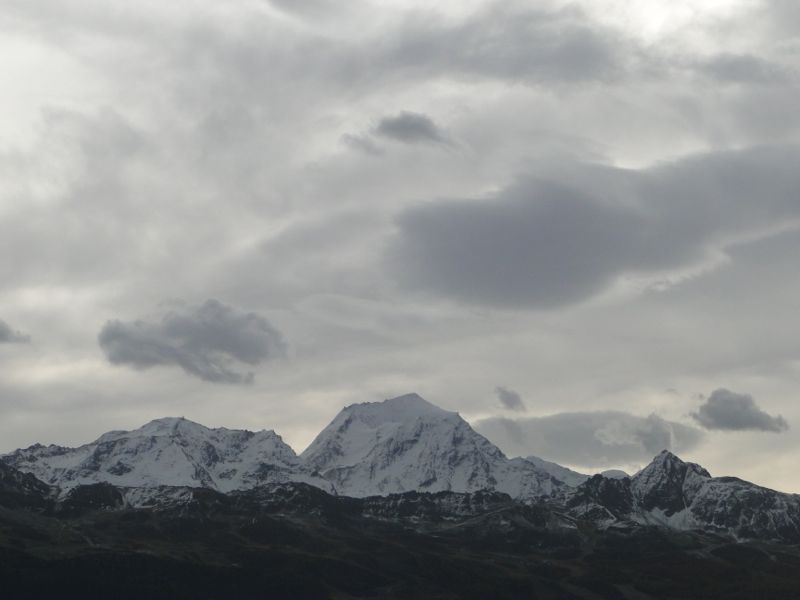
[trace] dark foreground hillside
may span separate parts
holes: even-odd
[[[188,504],[159,509],[127,509],[116,506],[115,489],[103,485],[86,487],[69,502],[35,510],[0,508],[0,577],[4,598],[375,598],[680,599],[795,599],[800,597],[800,551],[796,545],[735,542],[729,538],[643,527],[627,527],[601,531],[582,523],[570,523],[552,508],[522,506],[499,494],[415,494],[358,500],[333,497],[307,486],[226,495],[199,490]]]

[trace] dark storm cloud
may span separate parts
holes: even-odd
[[[410,144],[419,143],[447,143],[447,139],[432,119],[426,115],[413,112],[404,111],[396,115],[381,119],[375,129],[375,134],[379,136]]]
[[[491,418],[474,423],[476,430],[498,445],[510,456],[524,456],[533,455],[558,462],[594,467],[603,467],[626,464],[647,462],[657,453],[665,449],[680,453],[694,448],[703,438],[703,433],[695,428],[666,420],[654,415],[641,417],[618,411],[561,413],[549,416],[512,419],[504,418]]]
[[[695,266],[733,241],[800,222],[800,204],[795,193],[800,183],[800,150],[793,146],[705,154],[640,171],[585,165],[565,166],[562,172],[548,177],[536,176],[523,179],[489,197],[477,200],[435,200],[403,211],[397,220],[398,234],[386,254],[388,269],[405,286],[470,303],[510,307],[550,308],[580,302],[602,291],[622,275],[657,273]]]
[[[716,389],[692,416],[699,424],[708,429],[734,431],[751,430],[780,433],[788,430],[789,426],[785,419],[781,416],[772,416],[760,409],[751,395],[736,393],[726,389]]]
[[[0,344],[7,343],[26,343],[30,341],[30,337],[27,335],[15,330],[0,318]]]
[[[256,365],[265,361],[286,356],[286,345],[281,334],[263,317],[251,312],[245,312],[213,300],[209,300],[199,307],[185,307],[169,311],[156,321],[139,320],[127,322],[116,320],[107,322],[98,336],[99,343],[111,363],[145,370],[157,366],[178,366],[191,375],[210,382],[235,384],[250,383],[253,378],[252,373],[242,373],[230,368],[237,364]]]
[[[519,393],[502,386],[495,387],[495,395],[505,409],[521,412],[527,411],[525,405]]]

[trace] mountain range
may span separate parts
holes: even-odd
[[[713,477],[699,465],[684,462],[666,450],[631,478],[620,472],[609,472],[589,477],[538,457],[507,458],[499,448],[477,433],[456,413],[443,410],[413,393],[381,402],[355,404],[344,408],[299,457],[274,431],[254,432],[221,428],[211,429],[182,418],[160,418],[132,431],[110,431],[91,443],[75,448],[38,444],[0,457],[4,464],[52,488],[54,497],[65,497],[77,487],[101,483],[119,488],[126,504],[134,507],[175,501],[176,490],[201,488],[223,493],[253,489],[272,484],[305,483],[333,495],[360,498],[412,492],[474,493],[487,490],[504,493],[516,502],[557,504],[565,515],[603,528],[649,525],[679,530],[701,530],[722,532],[741,538],[800,541],[800,496],[780,493],[731,477]]]
[[[112,431],[77,449],[39,444],[0,456],[0,577],[10,598],[64,597],[175,598],[280,597],[307,598],[526,598],[608,600],[797,598],[800,585],[800,496],[776,492],[733,477],[714,477],[704,469],[665,450],[632,477],[617,470],[588,476],[536,457],[508,458],[457,414],[445,411],[412,394],[380,402],[346,406],[299,457],[275,432],[211,429],[182,418],[160,418],[132,431]]]

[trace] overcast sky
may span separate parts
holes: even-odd
[[[720,473],[800,493],[800,110],[800,4],[792,0],[588,0],[578,1],[452,0],[435,4],[413,0],[240,0],[230,1],[4,0],[0,9],[0,263],[0,453],[37,442],[78,445],[112,429],[132,429],[156,417],[182,415],[210,426],[276,430],[299,452],[345,404],[377,400],[415,391],[444,408],[457,411],[511,455],[537,454],[578,469],[638,468],[665,446]]]

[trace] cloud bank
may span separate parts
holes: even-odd
[[[17,390],[0,394],[0,452],[39,441],[81,442],[100,431],[170,412],[220,426],[275,427],[300,447],[343,405],[413,389],[463,415],[486,414],[496,384],[510,382],[537,400],[537,415],[586,410],[585,397],[599,410],[631,407],[652,388],[709,389],[714,380],[770,400],[769,412],[797,421],[796,256],[800,255],[800,231],[770,234],[797,221],[800,57],[796,50],[800,10],[795,0],[725,2],[584,0],[483,0],[445,3],[296,0],[109,3],[101,0],[7,0],[0,5],[2,69],[14,79],[15,93],[0,95],[0,287],[3,315],[15,330],[36,326],[37,349],[1,343],[0,381]],[[291,340],[292,360],[267,368],[286,349],[278,342],[258,368],[220,349],[217,341],[193,353],[162,324],[167,309],[135,323],[142,310],[176,294],[199,303],[210,297],[267,317]],[[691,458],[772,486],[800,490],[796,464],[800,429],[778,436],[717,436]],[[257,380],[226,403],[228,388],[199,381],[249,382],[251,370]],[[653,393],[647,405],[669,412],[680,399]],[[108,318],[105,343],[118,368],[98,352],[97,333]],[[196,325],[198,307],[172,309]],[[131,386],[127,370],[153,368]]]
[[[387,253],[387,265],[402,285],[462,302],[512,308],[555,308],[584,301],[603,291],[624,275],[651,275],[696,266],[738,240],[783,227],[800,225],[800,207],[795,194],[800,184],[800,147],[789,146],[703,154],[639,171],[589,165],[564,166],[562,173],[528,176],[490,196],[475,200],[435,200],[404,210],[397,220],[397,236]]]
[[[595,468],[645,463],[662,450],[667,449],[679,453],[691,450],[703,439],[703,432],[690,426],[666,420],[653,414],[645,418],[619,411],[583,412],[561,413],[543,417],[532,417],[512,419],[499,417],[482,420],[475,423],[476,430],[499,446],[510,456],[525,456],[532,455],[557,462]]]

